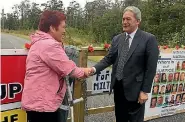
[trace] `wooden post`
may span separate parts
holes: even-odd
[[[84,122],[84,118],[85,114],[84,112],[85,106],[85,102],[83,101],[79,103],[77,103],[74,107],[74,118],[75,120],[73,121],[78,122]],[[80,50],[79,63],[79,67],[87,67],[87,63],[88,53],[87,49],[82,49],[84,50]],[[82,84],[81,84],[82,82],[78,80],[78,81],[75,82],[74,97],[76,99],[80,98],[84,94],[83,91]]]

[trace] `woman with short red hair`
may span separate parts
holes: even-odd
[[[66,84],[63,79],[59,81],[63,76],[63,78],[68,75],[78,78],[86,77],[91,69],[85,68],[81,68],[77,67],[75,63],[68,58],[63,48],[63,41],[65,33],[65,22],[66,18],[64,14],[58,11],[51,11],[47,10],[42,13],[39,24],[39,30],[35,33],[31,35],[31,47],[28,53],[26,64],[26,71],[24,83],[24,86],[21,103],[22,109],[26,110],[28,117],[28,122],[59,122],[59,108],[63,100],[66,90]]]

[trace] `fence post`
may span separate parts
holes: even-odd
[[[85,106],[85,102],[83,101],[79,103],[77,103],[74,107],[74,118],[75,120],[73,121],[78,122],[84,122],[85,113],[84,112]],[[82,49],[80,50],[79,63],[79,67],[87,67],[87,63],[88,53],[87,49]],[[78,80],[78,81],[75,82],[74,94],[74,98],[78,98],[83,97],[81,96],[85,93],[83,93],[82,82]]]

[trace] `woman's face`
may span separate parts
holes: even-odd
[[[55,28],[51,26],[50,29],[50,30],[52,33],[53,38],[59,42],[62,42],[64,40],[65,34],[65,25],[66,27],[65,21],[61,21],[60,24],[56,30]]]
[[[166,74],[163,74],[163,80],[166,80]]]
[[[167,87],[168,92],[171,88],[171,85],[169,83],[167,86]]]

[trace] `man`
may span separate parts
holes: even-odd
[[[157,107],[161,107],[163,104],[163,96],[159,96],[157,102]]]
[[[157,86],[153,86],[153,94],[158,94],[159,86],[160,85],[155,85]]]
[[[164,94],[165,92],[165,85],[163,85],[162,84],[161,89],[159,93],[160,94]]]
[[[182,72],[180,76],[180,81],[184,81],[185,77],[185,72]]]
[[[168,82],[172,82],[173,80],[173,73],[170,73],[168,76]]]
[[[124,9],[122,20],[123,28],[124,33],[122,33],[114,37],[109,51],[107,55],[98,63],[93,67],[95,73],[97,73],[109,66],[113,64],[111,81],[111,85],[110,92],[114,89],[114,96],[115,108],[116,122],[143,122],[144,118],[145,103],[148,98],[148,93],[150,93],[153,80],[156,70],[157,63],[158,57],[159,52],[155,36],[151,34],[138,29],[138,27],[141,21],[141,13],[138,7],[130,6]]]
[[[169,103],[172,104],[174,104],[175,100],[174,101],[175,96],[173,95],[171,95],[171,99]]]
[[[156,106],[157,101],[157,97],[153,97],[151,100],[150,108],[155,108]]]
[[[185,70],[185,61],[183,61],[182,64],[182,70]]]

